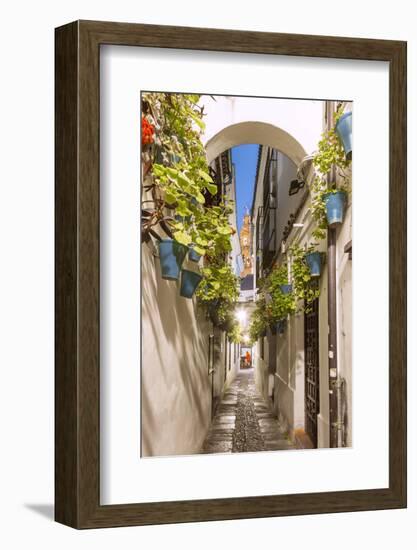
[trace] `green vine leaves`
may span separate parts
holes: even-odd
[[[310,246],[307,250],[294,243],[289,251],[291,270],[291,277],[288,276],[288,267],[287,263],[274,267],[266,278],[262,279],[258,284],[259,292],[255,309],[252,313],[249,334],[252,343],[256,341],[268,326],[283,320],[296,313],[311,311],[311,304],[320,296],[320,290],[316,279],[312,276],[305,259],[306,253],[314,251],[314,247]],[[281,286],[289,284],[290,280],[292,287],[289,292],[285,292]]]
[[[265,296],[261,294],[256,302],[255,308],[251,316],[251,320],[249,328],[249,339],[252,344],[258,340],[260,336],[264,333],[268,325],[268,319],[266,313],[266,305]]]
[[[317,223],[312,235],[316,245],[326,237],[327,223],[326,217],[325,196],[329,193],[334,193],[338,191],[343,191],[349,194],[351,177],[350,173],[351,161],[346,158],[342,145],[338,137],[334,127],[323,133],[321,139],[318,144],[318,149],[313,158],[313,164],[317,174],[310,187],[311,195],[311,208],[313,220]],[[343,108],[341,105],[334,115],[335,122],[337,122],[343,113]],[[329,175],[332,176],[329,182]]]
[[[277,322],[284,319],[295,312],[296,308],[295,295],[291,292],[284,292],[282,288],[283,285],[288,285],[288,268],[286,262],[284,264],[278,267],[274,267],[266,279],[263,285],[263,290],[270,298],[269,303],[266,304],[266,313],[269,323]]]
[[[303,305],[303,311],[309,312],[313,301],[318,298],[320,294],[320,290],[316,280],[311,275],[310,270],[306,262],[305,257],[306,253],[314,251],[313,245],[306,250],[295,243],[290,249],[291,261],[291,269],[294,298],[296,303],[302,301]]]
[[[213,196],[218,194],[218,188],[211,177],[204,147],[200,138],[205,127],[202,108],[198,104],[200,95],[190,94],[146,93],[143,97],[142,106],[147,122],[155,127],[155,135],[152,145],[144,149],[143,160],[151,159],[151,167],[150,174],[146,181],[145,190],[152,192],[152,199],[145,203],[153,203],[149,209],[148,204],[143,204],[142,214],[145,211],[143,230],[146,234],[153,227],[159,224],[166,233],[185,246],[192,245],[198,254],[216,256],[231,252],[231,235],[236,231],[231,226],[229,221],[233,208],[233,202],[225,198],[219,200],[217,206],[209,208],[205,206],[207,193]]]
[[[197,290],[197,295],[202,302],[212,302],[218,300],[231,303],[236,302],[239,296],[239,292],[238,277],[234,274],[230,265],[219,261],[214,261],[201,269],[204,277]]]

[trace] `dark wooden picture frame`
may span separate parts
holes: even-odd
[[[268,33],[87,21],[77,21],[56,29],[56,290],[55,453],[55,521],[77,528],[91,528],[307,514],[402,508],[406,507],[406,42]],[[101,505],[99,496],[100,478],[99,448],[100,444],[99,248],[99,66],[100,46],[105,44],[346,59],[384,61],[389,63],[389,148],[389,278],[389,488],[317,493],[115,505]]]

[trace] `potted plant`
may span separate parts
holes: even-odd
[[[178,280],[181,268],[188,250],[189,249],[185,246],[172,239],[163,239],[158,242],[161,273],[163,279],[172,280]]]
[[[286,262],[279,266],[274,266],[266,278],[263,283],[263,288],[264,292],[269,294],[270,299],[266,305],[266,314],[269,320],[269,324],[274,334],[277,322],[287,318],[287,316],[293,314],[297,308],[292,290],[292,286],[288,281],[288,266]]]
[[[289,252],[291,259],[291,272],[294,298],[296,302],[303,301],[303,311],[309,311],[312,302],[319,297],[320,293],[319,285],[317,283],[317,277],[312,276],[310,268],[307,262],[307,255],[314,253],[315,251],[313,246],[308,247],[307,250],[295,243],[290,248]]]
[[[329,227],[335,227],[343,222],[344,212],[347,199],[347,193],[342,190],[335,189],[323,195],[326,212],[327,223]]]
[[[188,259],[193,262],[198,263],[200,260],[202,256],[195,250],[193,246],[190,246],[189,249],[188,255]]]
[[[310,272],[311,277],[320,277],[321,273],[321,253],[317,251],[313,250],[305,253],[305,260]]]
[[[337,117],[335,128],[336,133],[342,144],[346,156],[350,161],[352,157],[352,112],[346,112]]]
[[[286,284],[282,284],[280,285],[280,289],[283,294],[290,294],[292,291],[292,285],[287,283]]]
[[[317,243],[321,240],[325,238],[327,227],[335,227],[343,222],[345,209],[347,204],[348,190],[346,186],[340,185],[329,185],[326,180],[319,177],[316,177],[312,185],[312,217],[316,222],[316,226],[312,234],[313,237]]]
[[[349,169],[351,161],[347,155],[334,127],[323,133],[318,145],[318,149],[313,158],[313,162],[317,174],[311,187],[312,197],[312,216],[317,225],[313,233],[314,238],[318,241],[325,238],[327,226],[334,227],[343,222],[344,212],[350,187],[350,174]],[[343,115],[340,109],[335,113],[336,125]]]
[[[142,163],[143,169],[142,238],[146,243],[151,237],[160,238],[161,230],[179,243],[186,246],[195,243],[195,253],[203,254],[204,250],[197,241],[198,233],[196,221],[204,210],[205,194],[217,194],[218,189],[211,177],[204,147],[200,136],[204,129],[203,114],[198,104],[200,95],[159,93],[143,93],[142,108],[143,112],[142,125]]]
[[[200,273],[193,271],[182,269],[181,273],[181,277],[180,296],[191,299],[195,292],[203,277]]]
[[[235,304],[239,296],[238,279],[224,257],[214,257],[208,256],[205,261],[205,265],[201,270],[203,278],[197,289],[197,296],[200,304],[205,307],[210,318],[215,325],[223,328],[227,318],[233,316]]]

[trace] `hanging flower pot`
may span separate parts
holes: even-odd
[[[343,146],[346,156],[349,161],[352,157],[352,112],[347,112],[342,115],[339,119],[335,126],[335,130]]]
[[[310,270],[310,273],[312,277],[319,277],[321,273],[321,253],[319,252],[311,252],[305,255],[305,260]]]
[[[283,294],[290,294],[292,291],[292,285],[290,284],[282,284],[284,285],[280,285],[280,289]]]
[[[343,222],[344,211],[346,202],[346,193],[343,191],[338,191],[334,193],[328,193],[324,195],[324,199],[326,210],[326,214],[327,220],[329,227],[333,227]]]
[[[189,251],[188,256],[189,260],[194,262],[198,263],[201,258],[201,255],[196,252],[192,247],[189,247]]]
[[[193,295],[203,277],[200,273],[183,269],[181,272],[181,281],[180,296],[187,298],[192,298]]]
[[[158,242],[160,262],[162,278],[169,280],[178,280],[181,267],[187,253],[188,247],[179,243],[172,239],[165,239]]]

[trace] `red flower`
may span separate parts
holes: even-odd
[[[142,118],[142,141],[143,145],[149,144],[153,143],[154,139],[154,135],[155,131],[154,128],[144,116]]]

